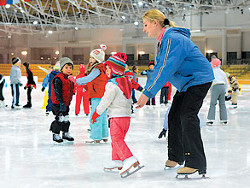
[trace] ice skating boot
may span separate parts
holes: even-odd
[[[179,178],[179,176],[184,176],[185,180],[186,179],[190,178],[188,176],[197,172],[200,174],[198,175],[202,175],[202,178],[205,178],[206,170],[201,170],[189,167],[184,167],[182,168],[181,168],[177,170],[177,174],[176,178]]]
[[[227,125],[228,121],[227,123],[227,120],[222,120],[219,122],[223,125]]]
[[[53,141],[60,143],[64,141],[63,140],[60,136],[59,134],[53,134]]]
[[[120,171],[121,178],[125,178],[136,172],[145,166],[140,166],[140,164],[136,157],[135,156],[131,156],[133,157],[128,158],[123,161],[123,167]]]
[[[165,169],[164,167],[165,170],[170,169],[177,168],[181,166],[179,165],[183,165],[182,164],[175,161],[169,160],[167,160],[165,164]]]
[[[123,162],[120,160],[112,160],[109,164],[105,165],[104,170],[104,171],[109,172],[117,169],[120,170],[121,170],[123,166]]]
[[[64,139],[70,141],[74,141],[74,138],[70,136],[69,132],[63,132],[62,137]]]
[[[24,108],[31,108],[32,107],[31,103],[27,103],[27,104],[22,107]]]

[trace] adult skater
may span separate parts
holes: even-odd
[[[213,125],[215,118],[216,107],[217,101],[219,101],[220,119],[221,123],[224,125],[228,124],[227,123],[227,111],[225,103],[225,94],[227,90],[228,86],[228,81],[225,72],[220,68],[221,64],[221,62],[219,59],[215,58],[213,58],[212,61],[212,65],[215,78],[213,81],[211,89],[211,95],[210,106],[207,118],[207,123],[205,123],[209,126]]]
[[[185,162],[184,167],[177,170],[177,174],[184,174],[186,175],[194,173],[198,171],[200,175],[206,173],[206,159],[200,132],[198,113],[202,105],[204,97],[205,97],[209,89],[214,78],[213,71],[211,65],[198,48],[190,39],[190,30],[188,29],[176,27],[174,22],[168,20],[160,10],[153,9],[146,12],[143,17],[143,22],[144,26],[143,31],[150,37],[156,38],[158,41],[156,64],[152,78],[146,85],[143,93],[138,100],[137,108],[142,108],[150,98],[154,97],[156,94],[164,85],[168,81],[178,89],[174,96],[168,119],[169,128],[168,135],[168,159],[166,162],[166,167],[173,168]]]

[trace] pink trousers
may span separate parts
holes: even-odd
[[[110,119],[110,132],[112,143],[111,142],[112,148],[112,160],[119,160],[123,161],[128,158],[134,155],[132,153],[130,150],[124,140],[127,132],[129,128],[131,118],[129,117],[116,117]]]

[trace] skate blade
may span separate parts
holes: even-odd
[[[197,171],[191,174],[178,174],[176,175],[176,179],[183,180],[194,180],[207,179],[211,179],[204,174],[198,174],[198,171]]]
[[[100,144],[100,142],[92,141],[85,141],[85,144]]]
[[[104,166],[104,172],[113,173],[118,173],[120,169],[121,171],[122,167],[110,168],[105,168]]]
[[[175,167],[170,167],[166,166],[165,165],[164,170],[169,170],[178,169],[184,165],[179,165],[178,163]]]
[[[144,166],[137,165],[137,166],[135,167],[133,167],[137,169],[131,172],[130,170],[131,168],[127,171],[122,174],[121,173],[121,178],[126,178],[131,175],[138,171],[144,167],[146,166],[142,165]]]

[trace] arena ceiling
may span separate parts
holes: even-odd
[[[35,0],[27,2],[20,0],[20,3],[10,5],[0,6],[0,30],[9,33],[45,33],[51,31],[60,31],[70,29],[93,28],[116,27],[126,24],[134,23],[136,25],[142,21],[141,18],[144,12],[152,8],[157,8],[164,12],[169,18],[189,16],[191,14],[201,14],[205,13],[208,14],[214,11],[226,11],[230,9],[241,11],[246,8],[250,8],[250,0]]]

